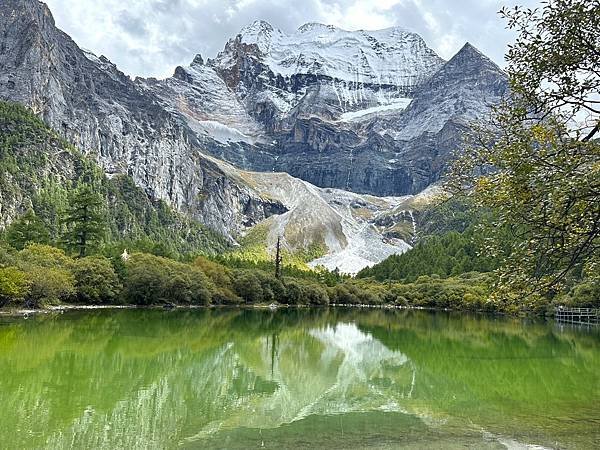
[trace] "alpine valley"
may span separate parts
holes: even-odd
[[[253,22],[227,41],[222,52],[210,59],[197,55],[188,66],[176,67],[170,79],[129,78],[108,59],[80,48],[70,37],[56,27],[48,6],[36,0],[1,0],[0,5],[0,100],[22,104],[43,120],[57,137],[52,145],[26,145],[22,148],[44,161],[33,168],[33,189],[26,189],[16,172],[5,171],[0,184],[0,227],[4,227],[30,207],[36,207],[35,197],[51,178],[67,181],[76,176],[75,152],[98,167],[100,176],[118,190],[125,178],[133,184],[146,209],[167,208],[187,234],[222,235],[229,246],[258,246],[267,256],[280,236],[287,252],[303,255],[305,262],[351,274],[411,247],[421,226],[423,208],[436,197],[438,183],[469,122],[487,116],[490,106],[498,103],[508,89],[507,77],[498,66],[467,42],[448,62],[438,56],[417,34],[400,28],[371,31],[350,31],[312,22],[289,34],[264,21]],[[127,237],[132,225],[116,220],[115,233]],[[13,133],[15,124],[0,121],[0,133]]]

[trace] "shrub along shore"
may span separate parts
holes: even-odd
[[[296,268],[284,268],[282,278],[276,278],[267,264],[253,266],[224,258],[214,259],[201,255],[185,262],[145,253],[133,253],[125,257],[98,254],[75,258],[66,254],[64,250],[41,244],[29,244],[20,251],[6,245],[0,247],[0,306],[19,310],[55,307],[59,305],[204,306],[284,305],[299,306],[355,305],[372,306],[388,306],[516,313],[523,310],[508,309],[489,301],[491,275],[474,272],[464,273],[454,277],[442,278],[436,275],[422,275],[411,282],[391,281],[382,282],[369,278],[354,279],[325,271],[303,271]],[[550,311],[549,304],[528,310],[542,314]]]

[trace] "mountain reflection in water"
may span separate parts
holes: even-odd
[[[320,309],[277,311],[211,310],[197,311],[114,311],[80,312],[29,319],[2,319],[0,327],[0,421],[0,441],[9,448],[287,448],[444,447],[504,448],[532,444],[551,447],[592,448],[600,440],[600,335],[595,331],[559,330],[548,324],[524,324],[516,320],[425,313]]]

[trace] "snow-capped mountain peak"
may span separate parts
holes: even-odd
[[[320,23],[307,23],[289,34],[263,21],[255,21],[245,27],[225,45],[224,50],[206,64],[214,70],[245,104],[260,105],[259,121],[267,120],[266,127],[270,128],[274,122],[290,114],[303,117],[317,116],[329,120],[343,119],[342,115],[349,112],[368,111],[358,116],[365,116],[376,108],[404,104],[412,98],[413,93],[444,65],[445,61],[429,48],[419,35],[399,27],[395,27],[374,31],[351,31]]]
[[[238,34],[241,43],[248,44],[256,44],[261,53],[266,54],[269,52],[274,34],[282,34],[281,30],[275,29],[267,21],[257,20],[241,29]]]
[[[251,23],[247,25],[240,30],[239,34],[243,36],[248,35],[255,35],[269,33],[273,32],[274,28],[271,24],[263,20],[256,20]]]
[[[256,45],[262,57],[261,62],[267,66],[274,74],[288,77],[299,74],[308,74],[325,76],[341,81],[355,83],[388,84],[403,86],[412,86],[427,78],[445,62],[428,47],[419,35],[398,27],[375,31],[348,31],[334,26],[317,23],[307,23],[291,34],[287,34],[264,21],[256,21],[242,29],[238,35],[240,44]],[[217,56],[216,65],[222,67],[231,64],[231,52],[234,46],[228,44],[227,48]]]

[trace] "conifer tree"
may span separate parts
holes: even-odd
[[[85,257],[89,252],[90,247],[102,240],[105,230],[105,219],[102,213],[102,206],[103,202],[101,196],[93,191],[92,187],[86,183],[78,187],[72,195],[64,219],[67,229],[64,239],[67,248],[78,252],[78,257]]]
[[[276,246],[275,267],[275,277],[279,280],[282,276],[282,269],[281,264],[282,266],[281,242],[281,238],[279,237],[278,237]]]
[[[31,242],[43,244],[47,244],[50,240],[50,236],[46,226],[42,220],[38,217],[32,209],[28,209],[27,212],[11,224],[6,231],[6,239],[9,244],[16,249],[21,250],[25,247],[27,243]]]

